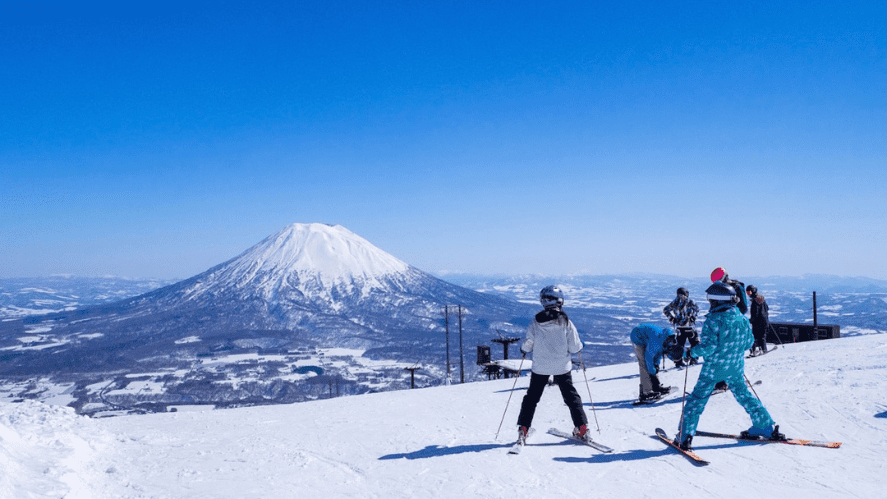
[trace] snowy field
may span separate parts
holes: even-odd
[[[459,497],[515,498],[662,497],[681,496],[747,499],[751,497],[884,498],[882,467],[887,453],[887,335],[876,334],[783,346],[768,356],[747,360],[746,376],[764,383],[754,389],[788,437],[843,441],[840,450],[695,438],[695,451],[712,463],[700,468],[650,436],[658,426],[674,434],[681,414],[681,397],[675,394],[659,405],[640,407],[629,405],[637,394],[637,365],[631,363],[587,369],[588,389],[581,370],[573,373],[593,429],[597,418],[601,432],[593,431],[596,439],[616,449],[608,455],[545,434],[548,427],[570,428],[569,415],[556,389],[545,392],[533,425],[539,430],[519,456],[506,454],[515,436],[515,421],[529,377],[338,398],[297,404],[90,419],[65,408],[28,400],[21,403],[0,402],[0,498],[410,498]],[[729,394],[713,396],[700,421],[700,430],[737,432],[750,426],[749,418]],[[686,372],[691,389],[700,368],[668,371],[660,375],[664,383],[683,388]],[[495,433],[509,404],[498,439]],[[588,399],[589,390],[594,398],[594,411]]]

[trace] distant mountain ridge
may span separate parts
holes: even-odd
[[[32,375],[54,373],[125,371],[135,365],[157,369],[181,366],[198,357],[220,351],[243,349],[243,345],[272,345],[280,351],[329,346],[361,349],[368,357],[440,363],[445,357],[445,330],[443,306],[462,305],[464,341],[470,348],[495,336],[497,330],[522,330],[537,307],[453,285],[423,272],[382,251],[344,227],[319,224],[291,224],[232,259],[191,278],[124,300],[0,323],[0,374]],[[455,316],[450,318],[454,336],[457,328]],[[29,339],[26,348],[19,338]]]
[[[406,264],[341,226],[318,224],[290,224],[233,258],[185,280],[158,287],[160,282],[97,281],[60,278],[0,281],[0,312],[13,311],[0,321],[0,385],[10,386],[9,393],[23,398],[71,397],[79,412],[93,414],[164,410],[169,404],[196,403],[224,406],[295,402],[327,396],[404,388],[404,367],[417,365],[417,387],[444,383],[448,361],[452,379],[480,380],[485,376],[474,361],[475,346],[490,345],[494,360],[504,356],[502,345],[492,345],[492,338],[523,336],[529,321],[539,309],[538,291],[547,284],[559,284],[567,295],[565,308],[587,346],[581,354],[587,367],[630,361],[633,349],[627,339],[632,327],[642,322],[665,323],[661,310],[673,297],[677,286],[686,286],[704,311],[707,280],[643,274],[604,276],[446,276],[450,283]],[[843,334],[867,334],[887,331],[887,293],[853,291],[854,286],[880,286],[876,280],[780,278],[745,279],[767,295],[772,321],[812,321],[811,296],[802,285],[852,290],[819,292],[820,323],[839,322]],[[28,314],[29,306],[55,308],[52,313]],[[800,292],[785,288],[801,285]],[[443,312],[449,306],[448,324]]]
[[[178,280],[148,279],[138,279],[114,276],[88,277],[65,275],[55,275],[44,277],[12,278],[0,278],[0,319],[12,318],[51,313],[120,301],[178,282]]]

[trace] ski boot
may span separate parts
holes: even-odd
[[[753,426],[739,434],[744,438],[749,438],[763,440],[771,440],[782,441],[786,440],[785,435],[779,432],[779,425],[771,425],[765,428],[758,428]]]
[[[680,433],[673,439],[673,444],[683,450],[687,451],[691,450],[692,438],[694,437],[691,435],[683,435],[682,440]]]
[[[652,385],[652,391],[656,398],[659,398],[667,394],[672,390],[672,386],[662,386],[658,378],[659,377],[655,375],[651,377]]]
[[[525,445],[526,443],[526,439],[528,435],[529,431],[529,428],[525,426],[520,426],[518,430],[518,436],[517,443],[521,445]]]
[[[586,442],[590,440],[589,433],[588,435],[587,425],[584,424],[574,428],[572,432],[573,437]]]
[[[660,387],[654,389],[654,392],[657,396],[657,398],[665,395],[669,393],[670,393],[673,388],[674,387],[668,386],[658,386]]]
[[[657,400],[663,396],[655,392],[650,392],[648,393],[644,393],[640,394],[639,398],[639,402],[651,402]]]

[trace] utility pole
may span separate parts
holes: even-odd
[[[819,338],[818,326],[817,313],[817,300],[816,291],[813,291],[813,333],[812,335],[814,340],[818,340]]]
[[[464,365],[463,342],[462,313],[462,306],[458,304],[459,332],[459,345],[460,367],[460,379],[461,383],[464,383]],[[446,326],[447,350],[447,385],[450,385],[450,364],[449,341],[449,329],[448,312],[450,305],[446,305],[444,308],[445,322]]]
[[[449,306],[447,304],[444,308],[445,323],[446,333],[446,376],[445,383],[448,387],[451,383],[450,364],[449,337],[449,333],[448,310]]]
[[[464,363],[463,346],[462,313],[462,307],[463,306],[459,305],[459,339],[460,361],[460,382],[464,384]]]

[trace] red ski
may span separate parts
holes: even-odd
[[[728,438],[737,440],[757,442],[768,443],[780,443],[794,445],[809,446],[829,448],[839,448],[843,442],[813,441],[815,440],[795,439],[777,440],[755,437],[746,437],[742,435],[720,433],[700,431],[696,431],[695,435],[716,438]]]
[[[690,450],[686,450],[682,449],[671,440],[668,437],[664,430],[660,428],[656,428],[656,435],[664,442],[672,448],[681,453],[696,464],[704,466],[709,464],[709,462],[705,460]]]

